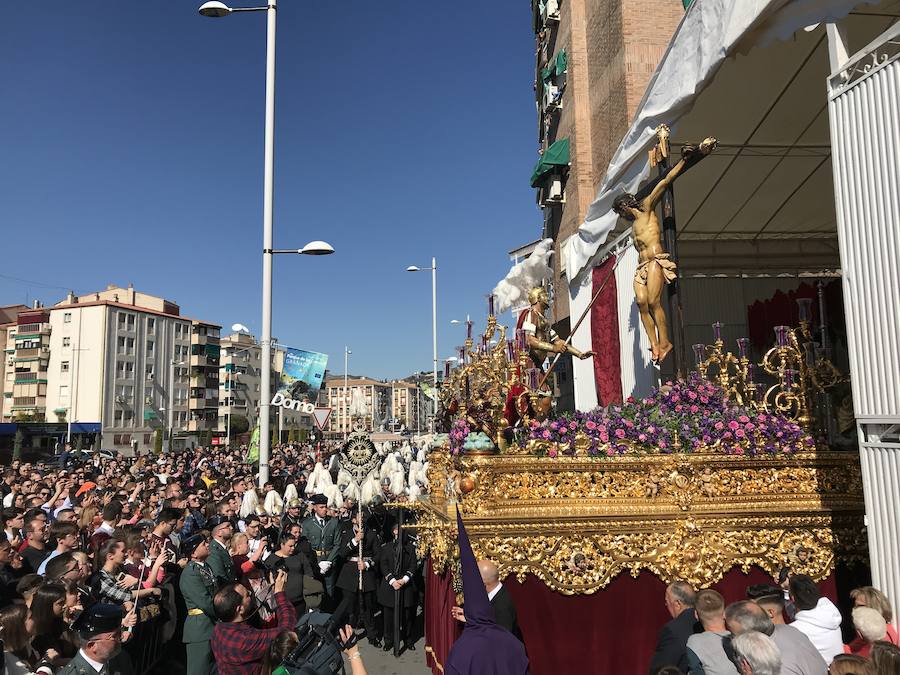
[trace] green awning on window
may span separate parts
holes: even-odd
[[[158,419],[158,416],[156,412],[152,410],[144,410],[143,415],[144,421],[153,421]]]
[[[556,55],[541,72],[541,79],[545,81],[549,80],[566,72],[567,68],[567,55],[565,50],[560,50]]]
[[[534,169],[531,179],[531,187],[538,187],[544,177],[558,167],[568,167],[570,160],[569,138],[564,138],[555,142],[545,150]]]

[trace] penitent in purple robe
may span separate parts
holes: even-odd
[[[458,536],[462,573],[466,625],[462,635],[452,646],[444,671],[446,675],[529,675],[529,662],[522,642],[504,628],[496,624],[495,617],[479,572],[474,554],[460,514],[457,509]]]

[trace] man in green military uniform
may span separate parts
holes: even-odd
[[[123,609],[119,606],[107,604],[95,604],[82,612],[72,627],[79,637],[80,645],[79,652],[64,666],[58,671],[57,675],[125,675],[134,675],[132,664],[128,655],[121,650]]]
[[[209,556],[206,562],[208,566],[213,572],[218,588],[222,588],[226,585],[237,582],[237,577],[231,556],[228,550],[233,531],[232,523],[222,516],[214,516],[207,521],[207,527],[213,539],[209,544]]]
[[[336,579],[334,564],[339,554],[341,539],[341,534],[338,520],[327,516],[327,496],[318,493],[311,498],[313,505],[314,513],[302,522],[302,534],[309,542],[316,555],[320,572],[323,578],[327,594],[333,599]]]
[[[187,607],[188,613],[184,623],[183,640],[186,646],[186,675],[208,675],[212,660],[212,653],[210,643],[215,621],[215,613],[213,599],[217,589],[215,576],[207,563],[210,553],[209,544],[204,534],[197,534],[182,542],[183,551],[191,559],[180,576],[179,586]]]

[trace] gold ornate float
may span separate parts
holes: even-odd
[[[618,574],[649,570],[664,580],[684,579],[699,587],[710,585],[735,566],[747,571],[753,564],[775,575],[786,564],[819,580],[829,575],[839,560],[849,562],[866,560],[866,540],[862,519],[864,508],[859,466],[847,453],[803,453],[791,456],[757,457],[700,453],[593,458],[498,455],[451,457],[445,448],[434,450],[428,472],[433,494],[422,505],[418,526],[420,551],[431,557],[436,570],[442,570],[455,559],[455,508],[462,509],[477,555],[497,561],[503,575],[534,575],[551,588],[566,594],[590,594],[605,586]],[[455,489],[437,489],[458,482],[471,490],[458,498]]]
[[[491,298],[487,328],[476,350],[471,325],[455,371],[446,368],[440,416],[448,433],[429,456],[429,497],[415,507],[421,511],[418,523],[420,553],[430,556],[436,570],[444,570],[456,559],[455,510],[461,508],[476,554],[496,561],[502,574],[533,575],[564,594],[592,594],[619,574],[651,571],[665,581],[684,579],[700,588],[718,582],[730,569],[757,566],[775,576],[785,564],[820,581],[840,563],[867,560],[862,482],[856,453],[824,451],[821,420],[812,418],[814,392],[823,393],[843,379],[825,351],[813,348],[808,306],[802,305],[799,328],[776,327],[776,344],[758,365],[775,383],[757,380],[746,339],[737,340],[738,356],[725,351],[719,324],[713,324],[714,344],[694,346],[698,372],[690,380],[665,384],[646,399],[595,411],[551,417],[537,368],[528,368],[527,336],[519,329],[514,342],[498,331]]]

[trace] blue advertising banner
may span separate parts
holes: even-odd
[[[298,401],[309,402],[315,404],[322,386],[328,358],[327,354],[291,348],[285,348],[284,353],[284,363],[281,374],[279,392],[285,397]]]

